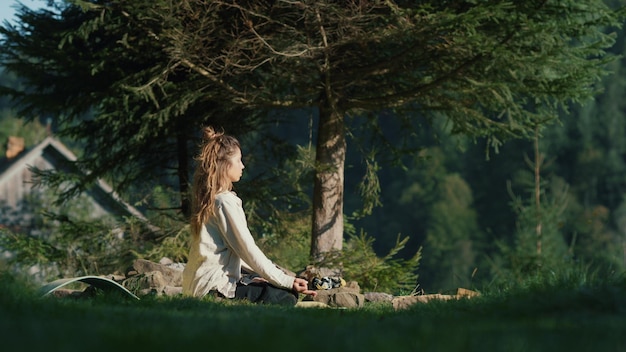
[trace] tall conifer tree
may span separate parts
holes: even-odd
[[[30,88],[23,102],[40,109],[57,109],[72,115],[96,106],[105,111],[86,122],[70,126],[73,132],[85,123],[94,135],[94,147],[114,151],[123,148],[106,142],[112,134],[121,134],[131,149],[146,153],[148,144],[132,142],[187,134],[185,127],[194,125],[202,112],[217,101],[255,109],[309,107],[318,112],[316,167],[314,186],[311,253],[316,259],[342,247],[346,116],[358,116],[365,111],[395,110],[394,116],[402,118],[407,110],[432,119],[444,117],[452,121],[452,132],[487,137],[495,149],[507,138],[526,137],[538,125],[554,120],[560,104],[592,96],[594,84],[602,77],[612,39],[605,30],[619,25],[624,13],[611,10],[601,0],[529,1],[277,1],[183,0],[174,2],[134,0],[90,1],[72,0],[88,11],[84,13],[76,6],[62,6],[60,16],[26,13],[23,29],[4,28],[3,60],[11,62],[9,68],[29,75]],[[113,163],[99,164],[92,157],[94,175],[107,171]],[[141,171],[152,165],[148,159],[144,165],[133,163]]]
[[[400,118],[407,109],[433,119],[445,116],[453,125],[452,132],[487,137],[494,148],[507,138],[526,137],[538,125],[554,120],[560,104],[593,95],[593,86],[602,76],[607,58],[604,50],[614,42],[604,31],[608,27],[618,26],[621,13],[614,12],[601,1],[530,1],[513,3],[506,1],[300,1],[296,2],[220,1],[184,0],[174,5],[174,17],[178,20],[177,30],[166,33],[176,45],[169,51],[172,61],[204,75],[208,81],[220,86],[233,102],[248,105],[282,107],[314,107],[320,116],[317,131],[317,161],[313,202],[313,221],[311,255],[322,258],[326,252],[341,249],[343,229],[343,204],[346,116],[358,116],[361,112],[394,109]]]
[[[0,57],[7,70],[18,75],[23,84],[3,86],[3,93],[12,96],[21,116],[32,119],[42,115],[53,118],[59,136],[82,142],[84,151],[75,166],[89,171],[89,175],[65,190],[61,200],[75,196],[98,178],[105,178],[113,183],[118,193],[133,188],[143,191],[150,184],[168,185],[179,193],[181,214],[189,215],[188,186],[193,154],[196,150],[200,127],[211,123],[238,134],[253,130],[256,122],[255,114],[241,107],[223,105],[213,97],[212,88],[198,74],[183,67],[168,66],[167,43],[158,39],[166,25],[152,14],[159,1],[135,1],[119,3],[115,1],[56,1],[52,7],[35,10],[24,7],[18,9],[19,24],[6,24],[0,29],[2,50]],[[42,176],[51,186],[66,182],[67,175],[46,171]]]

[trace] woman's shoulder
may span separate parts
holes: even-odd
[[[218,205],[226,204],[226,205],[230,204],[231,205],[237,205],[241,206],[241,200],[235,193],[231,191],[226,191],[228,192],[223,192],[216,195],[215,202]]]

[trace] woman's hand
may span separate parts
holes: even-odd
[[[307,295],[312,295],[314,298],[317,294],[317,292],[313,290],[309,290],[308,287],[308,282],[305,280],[301,278],[295,278],[294,282],[293,283],[293,290],[298,293],[301,293]]]
[[[269,281],[259,276],[257,276],[252,278],[252,282],[257,283],[268,283]]]

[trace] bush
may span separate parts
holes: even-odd
[[[15,273],[25,273],[35,269],[35,280],[46,281],[59,277],[109,274],[125,270],[134,258],[134,250],[140,248],[142,240],[136,232],[141,231],[136,219],[128,218],[114,226],[109,221],[99,220],[89,220],[83,221],[47,214],[46,216],[58,225],[50,228],[45,235],[38,236],[30,234],[12,232],[7,229],[0,229],[0,248],[10,253],[7,264],[11,266]]]
[[[395,244],[386,256],[380,257],[376,254],[373,248],[374,239],[362,231],[360,235],[350,235],[341,252],[328,256],[323,263],[317,264],[323,267],[342,267],[343,275],[346,280],[357,282],[363,291],[372,291],[385,292],[393,294],[408,294],[414,292],[418,287],[418,270],[422,256],[421,246],[411,259],[395,258],[405,246],[410,237],[402,238],[398,237]]]

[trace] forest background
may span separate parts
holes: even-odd
[[[452,290],[457,287],[475,287],[501,279],[511,279],[540,267],[548,271],[565,266],[582,266],[603,272],[623,272],[626,266],[626,108],[624,98],[626,86],[625,60],[621,58],[608,64],[611,74],[603,79],[601,93],[591,100],[572,105],[560,114],[560,122],[548,126],[534,139],[511,140],[492,151],[486,139],[453,135],[445,118],[431,123],[426,118],[408,139],[403,137],[403,125],[394,119],[382,119],[377,130],[390,145],[402,140],[401,149],[384,152],[376,167],[377,181],[368,192],[380,197],[369,212],[365,212],[361,183],[369,161],[361,152],[374,146],[355,134],[349,136],[345,173],[345,240],[353,244],[371,245],[378,255],[408,260],[421,250],[417,284],[428,292]],[[272,128],[262,134],[252,127],[238,136],[243,142],[247,168],[238,191],[244,199],[254,233],[271,256],[295,269],[306,264],[309,242],[310,182],[306,170],[310,162],[311,146],[315,143],[317,116],[313,111],[301,110],[260,112],[274,116]],[[153,222],[169,230],[155,238],[143,238],[141,247],[133,246],[131,255],[158,258],[162,253],[184,261],[185,220],[178,209],[179,201],[172,193],[178,186],[173,178],[163,177],[159,183],[129,185],[121,194],[144,211]],[[55,115],[39,116],[29,121],[22,118],[7,98],[0,99],[0,141],[14,135],[24,137],[30,147],[46,137],[46,124],[51,123],[54,132],[58,119]],[[610,53],[624,55],[626,37],[621,29]],[[540,212],[542,220],[542,252],[537,252],[536,217]],[[86,145],[66,137],[60,138],[80,156]],[[20,78],[5,72],[1,77],[4,86],[20,86]],[[368,125],[356,118],[347,120],[352,130],[367,129]],[[540,204],[536,195],[537,186],[541,191]],[[73,218],[83,215],[70,210]]]

